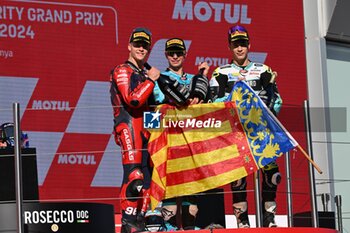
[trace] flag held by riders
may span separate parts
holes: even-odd
[[[237,82],[230,96],[231,101],[222,103],[213,103],[192,105],[181,109],[168,105],[162,105],[158,107],[162,120],[160,129],[152,130],[148,147],[154,167],[152,176],[151,191],[151,205],[153,209],[162,199],[185,195],[189,195],[219,187],[251,174],[293,148],[298,144],[288,133],[249,86],[243,82]]]

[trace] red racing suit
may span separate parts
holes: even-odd
[[[133,222],[141,211],[146,212],[149,201],[149,190],[151,179],[149,161],[149,155],[147,151],[147,143],[149,136],[147,132],[143,127],[143,111],[150,111],[150,105],[155,103],[153,95],[154,81],[149,78],[144,70],[140,69],[128,61],[116,67],[111,71],[110,80],[111,85],[110,88],[111,100],[114,113],[114,131],[116,143],[121,146],[122,153],[123,175],[123,182],[121,187],[120,198],[122,213],[122,218]]]

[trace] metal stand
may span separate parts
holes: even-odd
[[[317,228],[319,225],[316,197],[315,178],[314,171],[313,167],[311,163],[309,163],[309,173],[310,191],[311,197],[310,195],[312,211],[311,213],[312,215],[312,219],[313,227]],[[309,104],[307,100],[305,100],[304,103],[304,109],[305,125],[307,137],[308,149],[309,154],[311,159],[313,160],[312,141],[311,134],[310,117],[309,108]]]
[[[261,227],[263,226],[262,221],[262,217],[261,200],[260,196],[261,190],[260,173],[260,171],[259,170],[254,173],[254,183],[255,187],[254,191],[255,195],[256,215],[256,227]]]
[[[290,154],[288,151],[285,156],[285,162],[287,182],[286,181],[287,199],[287,213],[288,223],[288,227],[292,227],[293,225],[293,220],[292,201],[292,194],[291,189],[292,191],[291,174],[291,167],[290,158]]]
[[[335,197],[335,201],[337,209],[338,229],[339,232],[342,233],[343,233],[342,215],[342,200],[341,195],[336,195]]]
[[[321,194],[321,198],[323,205],[323,210],[326,212],[328,212],[328,203],[330,199],[330,195],[327,193],[323,193]]]
[[[24,232],[23,217],[22,218],[23,208],[22,204],[23,202],[22,177],[22,171],[21,150],[21,144],[20,123],[20,108],[19,103],[14,103],[13,105],[14,127],[14,136],[15,144],[14,148],[15,174],[16,197],[17,222],[17,232],[20,233]]]

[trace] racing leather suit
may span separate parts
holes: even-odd
[[[123,175],[123,181],[120,193],[120,199],[122,214],[122,218],[131,222],[136,222],[137,216],[141,213],[145,213],[148,207],[149,201],[149,190],[151,179],[149,161],[149,155],[147,151],[147,143],[149,136],[146,130],[143,129],[143,111],[150,111],[150,105],[154,104],[153,90],[155,83],[146,74],[145,70],[141,70],[130,62],[126,62],[116,67],[111,71],[110,80],[111,85],[110,88],[111,100],[114,113],[114,126],[115,142],[121,146],[122,153]]]
[[[185,197],[172,198],[166,199],[162,201],[162,212],[165,221],[169,223],[173,226],[177,226],[176,215],[178,213],[180,213],[181,217],[182,228],[186,230],[195,228],[195,217],[198,211],[197,204],[196,196],[183,196]],[[190,87],[191,81],[194,76],[193,74],[184,73],[180,75],[168,69],[160,74],[169,76],[178,81],[180,85],[184,85],[188,90]],[[170,103],[171,105],[172,102],[161,90],[158,85],[157,81],[153,92],[155,97],[156,104]],[[179,202],[180,201],[182,206],[181,211],[177,209]]]
[[[250,62],[247,66],[243,67],[238,66],[233,63],[222,66],[214,70],[210,82],[211,94],[214,102],[226,102],[235,82],[240,77],[245,77],[245,80],[260,97],[269,108],[275,115],[279,112],[282,101],[278,93],[277,85],[275,84],[271,68],[266,65],[258,63]],[[277,187],[281,179],[278,166],[275,162],[265,166],[262,170],[263,175],[262,184],[262,204],[266,207],[262,209],[265,214],[267,209],[273,209],[273,215],[275,212],[275,208],[270,208],[272,202],[272,206],[276,206],[275,202]],[[246,177],[232,183],[231,188],[233,192],[233,204],[236,217],[242,214],[241,218],[245,218],[248,220],[247,212],[248,208],[246,199],[247,195],[246,191]]]

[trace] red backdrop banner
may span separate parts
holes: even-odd
[[[125,61],[128,55],[127,47],[129,36],[133,28],[141,26],[149,28],[153,35],[149,63],[162,70],[166,68],[167,63],[164,56],[164,41],[172,37],[180,37],[184,39],[188,49],[185,70],[190,73],[195,73],[200,62],[207,61],[211,67],[211,72],[216,67],[230,62],[230,55],[227,44],[227,30],[231,25],[240,24],[248,29],[251,40],[250,60],[265,63],[278,72],[278,84],[284,103],[279,119],[301,145],[305,145],[302,103],[307,96],[306,87],[306,73],[302,0],[268,1],[250,0],[224,1],[198,1],[182,0],[162,1],[74,0],[56,1],[2,0],[0,6],[0,123],[12,121],[12,102],[19,102],[21,107],[21,129],[28,133],[30,145],[37,148],[37,158],[40,198],[44,200],[63,199],[106,202],[115,204],[119,211],[117,199],[122,176],[120,148],[115,145],[112,133],[113,122],[109,94],[109,72],[114,66]],[[300,194],[295,196],[294,203],[302,203],[295,211],[310,209],[305,203],[309,198],[304,178],[307,174],[307,162],[301,155],[292,161],[293,171],[293,191]],[[279,211],[285,212],[285,180],[278,190]],[[229,195],[226,195],[227,211],[232,213]],[[280,159],[282,173],[284,173],[284,159]]]

